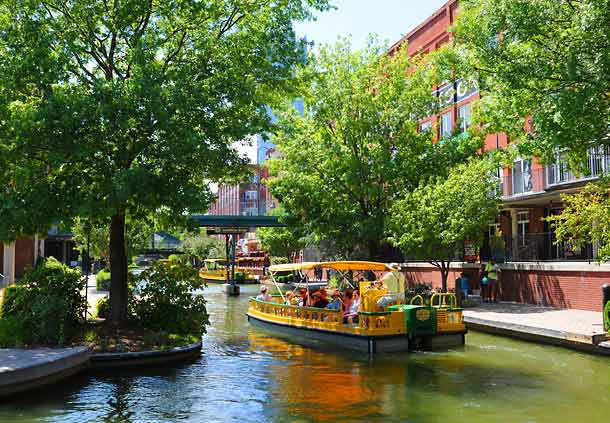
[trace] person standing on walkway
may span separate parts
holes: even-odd
[[[492,258],[485,268],[487,274],[489,295],[490,301],[494,302],[498,302],[498,295],[500,280],[499,278],[501,270],[499,266],[496,262],[494,258]]]
[[[481,263],[480,272],[480,294],[483,302],[487,301],[489,297],[489,290],[487,273],[485,264]]]

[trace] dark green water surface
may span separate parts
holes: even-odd
[[[610,422],[610,359],[544,346],[476,333],[468,333],[465,347],[443,352],[381,355],[370,359],[367,355],[301,346],[293,341],[283,340],[249,327],[245,317],[247,295],[227,299],[217,286],[205,289],[213,324],[205,338],[202,356],[192,363],[142,371],[126,371],[78,376],[68,381],[0,404],[0,423],[43,422],[300,422],[323,421],[374,422],[486,422],[568,422],[573,423]],[[256,287],[242,288],[242,292],[255,292]]]

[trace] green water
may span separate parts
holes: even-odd
[[[0,422],[213,422],[308,422],[313,421],[386,422],[555,422],[610,422],[610,359],[476,333],[468,333],[465,347],[444,352],[382,355],[369,359],[366,355],[300,346],[295,341],[283,340],[249,327],[245,317],[248,296],[227,299],[216,286],[206,289],[213,325],[205,339],[202,357],[191,363],[173,367],[167,366],[142,372],[120,372],[79,376],[68,381],[0,404]]]

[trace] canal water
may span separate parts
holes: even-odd
[[[24,395],[7,403],[0,403],[0,423],[43,422],[295,422],[327,421],[368,422],[469,422],[607,422],[610,418],[610,359],[477,333],[467,334],[467,346],[443,352],[381,355],[370,358],[362,354],[334,351],[323,346],[312,348],[301,346],[294,340],[283,340],[250,327],[246,320],[247,295],[227,299],[216,285],[205,289],[213,324],[205,338],[202,356],[193,363],[135,372],[119,371],[111,373],[78,376],[65,383]],[[244,291],[254,293],[257,287],[248,287]]]

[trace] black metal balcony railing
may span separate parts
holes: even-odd
[[[485,260],[494,257],[497,259],[503,259],[508,262],[537,261],[591,261],[595,259],[593,246],[589,243],[580,247],[576,247],[566,242],[556,243],[555,233],[549,232],[543,233],[533,233],[508,239],[504,248],[493,248],[485,244],[481,250],[481,259]]]

